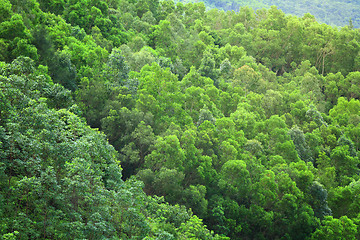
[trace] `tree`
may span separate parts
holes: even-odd
[[[2,22],[6,20],[10,19],[10,18],[12,14],[11,7],[12,7],[11,3],[7,0],[2,0],[2,3],[0,9],[0,13],[1,17],[0,18],[0,22]]]
[[[337,185],[336,178],[336,170],[332,163],[331,159],[323,152],[320,152],[319,156],[316,160],[316,162],[318,166],[318,174],[320,183],[324,185],[327,189],[331,189]]]
[[[312,207],[314,211],[315,216],[321,219],[323,219],[327,216],[331,216],[332,212],[328,205],[327,201],[327,197],[328,195],[326,190],[322,185],[315,181],[311,186],[309,190],[309,192],[311,196],[310,200],[310,204]]]
[[[253,196],[252,199],[252,203],[253,203],[262,207],[266,209],[273,209],[278,198],[279,198],[278,193],[279,193],[278,186],[278,185],[275,180],[275,173],[270,170],[266,170],[261,176],[259,182],[255,183],[254,182],[254,187],[252,192]]]
[[[155,189],[155,194],[159,195],[164,196],[166,200],[170,203],[176,203],[179,198],[181,198],[181,196],[184,191],[183,187],[182,186],[182,182],[184,178],[184,174],[180,171],[175,170],[177,169],[169,169],[164,166],[158,171],[155,175],[153,186],[154,191]]]
[[[176,45],[172,42],[174,38],[172,29],[171,24],[168,20],[161,20],[158,25],[153,26],[151,30],[151,33],[149,37],[150,39],[150,43],[149,45],[155,49],[162,49],[162,51],[165,51],[166,56],[175,59],[174,56],[173,56],[177,49]]]
[[[205,51],[203,54],[203,59],[202,57],[201,62],[198,72],[203,76],[211,78],[212,80],[216,81],[217,77],[218,79],[219,74],[217,69],[215,69],[215,62],[214,58],[210,52],[211,51]],[[216,82],[215,81],[215,86],[216,86]]]
[[[212,113],[211,113],[206,105],[204,105],[204,108],[200,110],[199,117],[199,119],[197,123],[197,126],[199,126],[205,121],[209,121],[213,124],[215,124],[216,120],[213,116]]]
[[[289,134],[292,140],[293,141],[299,156],[299,158],[306,162],[312,162],[314,161],[311,155],[310,150],[305,140],[305,136],[303,132],[297,127],[293,127],[290,131],[289,129]]]
[[[192,209],[196,215],[202,218],[206,216],[207,212],[208,202],[205,197],[206,197],[206,187],[202,185],[198,185],[194,186],[195,185],[190,185],[184,192],[184,197],[183,201],[184,201],[186,206]]]
[[[129,67],[126,62],[124,57],[118,49],[113,49],[111,54],[109,55],[109,59],[107,64],[112,72],[108,74],[115,80],[112,81],[116,82],[120,82],[128,79],[129,75]]]
[[[157,171],[164,167],[170,169],[176,169],[180,171],[184,170],[183,169],[183,165],[185,160],[185,155],[183,150],[180,145],[179,139],[174,135],[164,136],[164,138],[158,137],[154,146],[154,148],[150,154],[145,157],[145,167],[149,168],[155,171]]]
[[[322,226],[318,229],[312,234],[311,239],[344,239],[356,239],[356,235],[357,231],[356,226],[353,222],[352,220],[345,216],[344,216],[339,219],[334,218],[330,216],[327,216],[322,222]]]
[[[109,140],[113,145],[116,149],[121,150],[125,145],[129,143],[131,139],[131,135],[135,130],[138,125],[143,121],[147,124],[152,122],[152,114],[143,113],[136,109],[130,110],[125,107],[118,109],[110,109],[109,113],[106,117],[102,119],[101,126],[104,132],[107,136]]]
[[[55,54],[53,58],[49,64],[49,68],[51,75],[52,79],[56,82],[62,85],[66,88],[70,90],[74,91],[77,89],[78,85],[77,73],[76,68],[73,64],[70,58],[70,55],[65,53],[66,52],[55,52]]]
[[[281,115],[282,112],[284,107],[282,106],[283,102],[283,97],[280,92],[271,90],[267,90],[262,100],[262,105],[264,109],[267,116],[269,117],[273,115]]]
[[[353,98],[358,99],[359,99],[360,96],[359,93],[360,90],[358,86],[359,86],[360,82],[360,74],[357,73],[359,72],[352,72],[347,75],[347,77],[341,82],[339,83],[341,84],[340,87],[342,91],[343,91],[345,95],[349,100]]]
[[[31,44],[31,38],[30,31],[25,27],[24,20],[22,16],[18,14],[11,14],[11,18],[6,17],[10,12],[5,8],[10,6],[4,2],[5,6],[4,12],[6,20],[0,22],[0,37],[2,41],[3,48],[7,49],[3,56],[4,60],[9,62],[13,60],[20,55],[30,57],[37,61],[38,57],[36,47]]]
[[[255,91],[258,89],[260,82],[260,77],[258,72],[257,72],[252,68],[246,65],[245,65],[240,68],[235,70],[234,75],[234,79],[232,83],[233,87],[243,87],[245,90],[245,95],[250,91]]]
[[[345,146],[339,146],[332,150],[330,157],[332,160],[334,164],[336,171],[337,179],[339,183],[339,184],[344,186],[349,183],[353,178],[357,179],[357,175],[358,171],[357,165],[359,161],[356,157],[352,157],[349,153],[349,148],[346,144]]]
[[[325,85],[325,95],[327,100],[330,100],[332,105],[336,104],[337,100],[340,95],[339,89],[339,83],[343,82],[344,76],[340,73],[335,74],[331,73],[326,76]]]
[[[229,160],[222,166],[220,174],[221,177],[219,182],[219,186],[224,192],[228,196],[236,200],[241,203],[245,203],[247,201],[248,195],[251,189],[251,181],[249,172],[246,167],[247,167],[245,162],[241,160]]]
[[[145,161],[145,157],[151,152],[150,149],[155,143],[156,138],[150,125],[146,125],[145,121],[141,121],[131,134],[130,138],[126,144],[121,150],[124,157],[122,164],[124,170],[123,173],[124,177],[127,178],[134,174],[140,167],[142,167]]]

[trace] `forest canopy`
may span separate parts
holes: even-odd
[[[318,22],[309,12],[300,17],[286,14],[275,6],[254,10],[250,7],[240,7],[237,12],[206,8],[204,3],[176,3],[171,0],[74,0],[54,1],[32,0],[15,1],[0,0],[0,238],[5,239],[294,239],[360,239],[360,158],[360,31],[354,26],[335,27]]]

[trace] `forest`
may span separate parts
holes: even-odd
[[[307,13],[314,15],[318,21],[324,23],[335,26],[344,26],[351,25],[357,28],[360,28],[360,20],[359,16],[360,8],[360,2],[356,0],[285,0],[177,0],[174,2],[183,2],[183,3],[203,1],[208,8],[216,8],[226,10],[238,11],[240,7],[248,6],[254,9],[270,8],[272,6],[276,6],[287,14],[292,14],[301,17]]]
[[[0,239],[157,239],[161,240],[182,239],[296,239],[300,240],[345,239],[360,239],[360,71],[360,31],[354,26],[337,27],[320,23],[308,12],[301,17],[286,14],[275,6],[255,10],[247,5],[234,12],[207,8],[204,3],[184,3],[171,0],[0,0]]]

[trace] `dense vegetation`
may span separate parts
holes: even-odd
[[[304,14],[309,13],[315,16],[318,21],[328,24],[338,26],[344,26],[351,25],[357,28],[360,28],[360,20],[359,16],[360,8],[360,2],[355,0],[201,0],[210,8],[216,8],[226,10],[231,10],[238,11],[240,7],[250,6],[255,9],[268,8],[272,6],[276,6],[287,14],[293,14],[302,17]],[[194,0],[177,0],[177,2],[199,2]]]
[[[104,0],[58,1],[28,0],[18,1],[0,0],[0,236],[4,239],[292,239],[360,239],[360,201],[359,153],[360,147],[360,31],[349,27],[337,28],[318,23],[312,15],[306,14],[301,18],[286,15],[275,7],[254,11],[247,7],[227,12],[214,9],[207,11],[203,3],[187,4],[149,0]]]

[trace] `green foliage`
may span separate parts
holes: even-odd
[[[269,1],[244,1],[259,10],[239,6],[238,1],[215,1],[225,9],[235,8],[240,11],[207,10],[206,4],[143,0],[79,1],[13,1],[1,0],[0,6],[0,131],[0,238],[9,239],[313,239],[355,239],[359,237],[359,161],[360,137],[359,69],[360,34],[356,28],[357,19],[353,17],[353,25],[337,28],[318,23],[312,15],[306,14],[301,18],[285,14],[275,7],[260,9],[268,6]],[[354,2],[343,2],[344,10],[350,5],[357,9]],[[316,8],[331,1],[315,2]],[[274,1],[282,7],[286,1]]]
[[[357,231],[356,227],[352,220],[345,216],[338,219],[334,219],[331,217],[326,217],[322,222],[322,226],[313,234],[311,239],[325,239],[323,238],[330,239],[356,239],[356,235]]]
[[[131,179],[125,182],[121,180],[121,169],[115,149],[106,142],[104,134],[90,128],[77,116],[70,111],[76,107],[64,104],[63,99],[49,94],[54,91],[67,92],[62,86],[52,83],[49,76],[40,74],[41,68],[36,70],[31,59],[19,57],[10,64],[3,64],[1,68],[2,77],[0,83],[3,89],[1,96],[1,119],[4,125],[0,128],[1,166],[1,200],[1,235],[3,239],[54,238],[115,238],[142,238],[161,232],[169,232],[177,235],[204,234],[212,239],[212,234],[201,223],[196,223],[196,230],[186,229],[196,217],[182,209],[176,208],[153,201],[145,196],[140,183]],[[160,193],[168,193],[170,189],[175,190],[169,178],[180,179],[164,169],[156,180],[155,185]],[[152,141],[150,132],[149,140],[138,139],[139,155],[143,157]],[[163,207],[170,208],[177,220],[171,220],[168,214],[158,215]],[[141,130],[146,127],[142,121],[133,134],[134,140],[138,138]],[[151,224],[163,221],[166,215],[167,225],[159,225],[155,230]],[[47,97],[51,98],[50,104],[62,109],[49,108]],[[180,231],[176,229],[183,225]],[[174,197],[179,196],[179,191]],[[185,215],[182,219],[179,215]]]

